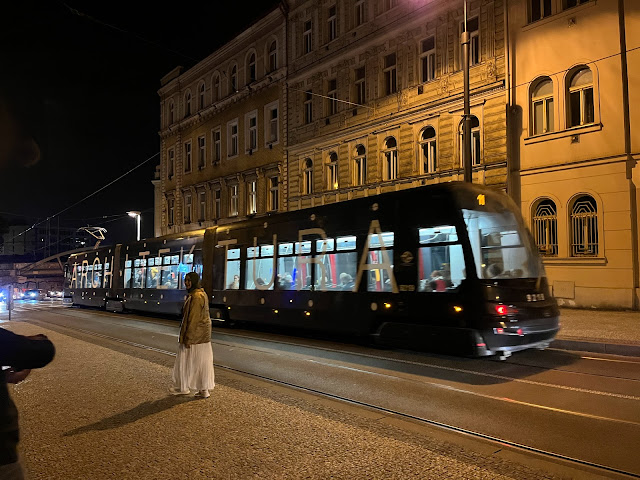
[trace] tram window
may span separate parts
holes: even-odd
[[[418,291],[425,292],[441,292],[450,291],[458,287],[465,277],[465,266],[462,245],[458,244],[450,245],[439,245],[420,247],[418,251]]]
[[[178,265],[170,265],[171,257],[164,257],[163,261],[164,265],[162,267],[160,280],[160,284],[157,288],[173,289],[177,289],[178,287],[179,270]]]
[[[194,255],[192,254],[184,254],[183,257],[183,263],[188,264],[193,263],[193,259]]]
[[[311,241],[306,241],[302,242],[296,242],[295,245],[295,253],[298,254],[310,254],[311,252]]]
[[[94,288],[98,288],[101,287],[102,279],[102,265],[98,263],[99,264],[94,264],[92,281],[92,285],[90,285]]]
[[[274,273],[273,270],[274,263],[273,261],[274,249],[273,245],[265,245],[258,247],[247,247],[247,253],[245,283],[245,289],[254,290],[259,285],[263,286],[271,282]],[[269,288],[273,290],[273,282]]]
[[[227,253],[226,268],[226,278],[225,283],[226,289],[240,289],[240,248],[235,248],[233,249],[228,249]]]
[[[368,264],[382,264],[388,261],[392,272],[389,272],[389,268],[383,265],[378,269],[373,269],[368,271],[368,278],[367,291],[373,292],[392,291],[392,288],[390,274],[392,274],[393,266],[393,249],[385,249],[383,253],[383,250],[370,251],[368,257]],[[386,251],[386,259],[384,253]],[[385,247],[387,245],[385,241]]]
[[[150,265],[147,269],[146,288],[157,288],[160,275],[159,274],[160,267],[155,265],[154,259],[149,259],[149,265]]]
[[[438,227],[419,228],[419,243],[424,244],[448,242],[457,242],[458,238],[455,226],[436,226]]]
[[[309,263],[310,256],[306,255],[293,255],[294,251],[294,244],[290,242],[288,243],[282,243],[278,245],[277,274],[277,280],[278,288],[284,290],[295,290],[299,287],[307,290],[311,288],[311,271],[309,267]],[[301,246],[296,242],[296,251],[306,250],[310,253],[310,242],[302,242],[307,246]]]
[[[390,247],[394,245],[394,232],[383,232],[379,234],[374,233],[369,235],[369,248],[381,248],[381,244],[380,239],[381,237],[385,248]]]
[[[132,288],[144,288],[144,284],[146,267],[146,259],[137,259],[134,261],[133,278],[133,283]]]
[[[468,231],[478,277],[486,279],[503,278],[534,278],[538,276],[540,267],[538,260],[533,252],[531,242],[522,242],[521,228],[513,212],[508,210],[498,211],[475,211],[463,209],[464,218]]]
[[[334,251],[335,247],[335,242],[333,238],[328,238],[326,239],[316,240],[316,252],[318,253],[322,253],[323,251],[323,247],[325,252],[329,252]]]
[[[127,288],[131,288],[132,266],[132,262],[131,260],[127,260],[125,261],[124,282],[124,287]]]
[[[341,253],[322,253],[322,247],[325,241],[317,241],[316,248],[316,261],[320,263],[315,263],[315,289],[320,290],[340,290],[349,291],[353,290],[357,269],[356,236],[345,236],[334,239],[327,239],[327,252],[333,252],[334,248]],[[324,286],[321,280],[324,278]]]

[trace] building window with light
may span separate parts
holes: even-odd
[[[354,18],[356,27],[364,24],[365,20],[365,4],[364,0],[356,0],[354,6]]]
[[[247,183],[247,214],[251,215],[257,213],[257,180],[252,180]]]
[[[198,168],[201,170],[205,168],[206,164],[206,151],[205,136],[202,136],[198,137]]]
[[[188,173],[192,171],[192,146],[191,141],[189,141],[184,144],[184,169],[185,173]]]
[[[481,144],[480,127],[478,117],[471,115],[471,166],[479,166],[481,162]],[[464,147],[464,120],[459,123],[459,145],[460,165],[464,168],[464,153],[463,155]]]
[[[366,184],[366,172],[367,168],[366,155],[366,150],[364,146],[360,144],[356,146],[354,154],[354,160],[353,181],[355,186],[361,186]]]
[[[238,216],[238,195],[239,187],[236,183],[235,185],[229,185],[229,217]]]
[[[168,162],[167,173],[167,177],[170,181],[172,179],[175,173],[175,152],[173,148],[168,150]]]
[[[382,152],[383,160],[383,180],[388,181],[397,179],[398,173],[398,167],[397,144],[395,137],[390,137],[385,140]]]
[[[238,123],[237,119],[228,123],[227,127],[228,139],[227,138],[228,146],[228,157],[233,157],[238,155]]]
[[[303,38],[303,54],[309,54],[312,50],[312,23],[310,19],[304,23]]]
[[[269,63],[268,61],[269,68],[269,72],[273,72],[277,70],[278,66],[277,55],[277,43],[274,39],[270,44],[269,46],[268,53]]]
[[[551,15],[552,13],[552,0],[529,0],[529,22],[531,23]]]
[[[572,257],[598,256],[598,229],[597,206],[595,199],[588,195],[583,195],[574,200],[570,210],[571,246],[570,253]]]
[[[246,83],[249,84],[255,81],[257,77],[256,76],[256,57],[255,52],[251,52],[247,59],[247,76]]]
[[[354,69],[354,90],[355,94],[354,97],[355,103],[359,105],[364,105],[366,102],[366,94],[365,71],[365,66]]]
[[[435,42],[435,36],[431,36],[426,39],[422,40],[421,45],[420,63],[421,81],[424,83],[433,80],[435,77],[436,57]]]
[[[535,204],[532,217],[533,221],[532,229],[534,237],[539,253],[543,256],[558,256],[557,221],[557,209],[555,203],[549,199],[542,199]]]
[[[337,8],[335,4],[330,6],[328,10],[327,28],[328,38],[329,42],[337,38]]]
[[[221,99],[222,95],[220,78],[219,74],[215,73],[213,79],[213,87],[212,89],[213,101],[217,101]]]
[[[206,217],[206,192],[202,191],[198,193],[199,197],[199,220],[200,222],[205,221]]]
[[[313,120],[313,106],[312,102],[313,96],[312,92],[310,90],[305,92],[304,103],[304,120],[305,124],[310,124]]]
[[[338,110],[337,93],[337,79],[330,79],[327,83],[327,102],[326,106],[327,110],[326,114],[327,116],[336,114]]]
[[[581,67],[568,77],[568,127],[574,127],[594,123],[594,99],[593,76],[592,71],[587,67]]]
[[[277,211],[279,208],[279,179],[276,175],[268,179],[269,190],[268,201],[268,211]]]
[[[204,109],[205,105],[205,92],[206,88],[204,82],[202,82],[199,87],[198,106],[199,110],[200,110]]]
[[[384,57],[384,67],[383,71],[384,81],[384,89],[385,95],[389,95],[397,92],[397,78],[396,59],[396,55],[397,54],[393,53]]]
[[[246,130],[245,135],[245,150],[251,154],[257,150],[258,142],[258,135],[257,112],[253,111],[245,116],[245,126]]]
[[[313,193],[313,162],[310,158],[306,158],[303,162],[303,189],[302,193],[307,195]]]
[[[436,139],[436,134],[435,129],[431,126],[427,126],[420,134],[419,146],[420,158],[421,159],[420,166],[422,174],[432,173],[436,172],[437,168]]]
[[[534,82],[531,92],[531,135],[537,135],[554,131],[554,111],[553,82],[549,77],[543,77]]]
[[[213,163],[216,164],[221,161],[221,128],[216,128],[212,133],[212,139],[213,147],[212,151],[213,155]]]
[[[191,193],[185,193],[184,196],[184,223],[187,224],[191,223],[192,213],[192,198]]]
[[[327,168],[327,190],[336,190],[339,188],[338,165],[338,156],[336,152],[330,152],[328,159]]]

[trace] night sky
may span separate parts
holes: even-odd
[[[164,5],[156,2],[70,2],[4,2],[0,14],[0,218],[7,222],[24,222],[31,225],[66,210],[50,222],[76,227],[88,225],[108,228],[106,243],[129,241],[135,238],[135,221],[126,215],[127,210],[142,210],[142,236],[153,236],[153,188],[151,182],[159,157],[154,158],[113,185],[74,207],[70,207],[159,152],[159,98],[160,78],[177,66],[190,67],[210,54],[277,5],[278,1],[240,2],[208,2]],[[39,160],[33,164],[36,150],[30,138],[35,140],[40,151]]]

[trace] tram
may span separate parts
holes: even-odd
[[[262,217],[196,231],[107,247],[71,256],[67,263],[67,293],[74,305],[93,306],[115,311],[142,311],[179,315],[184,297],[183,276],[190,271],[199,272],[209,298],[212,322],[222,324],[240,322],[351,336],[368,336],[378,343],[410,349],[473,356],[499,355],[502,360],[518,350],[547,347],[559,331],[559,310],[553,298],[536,247],[516,205],[508,196],[489,187],[452,181]]]

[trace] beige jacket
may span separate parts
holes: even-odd
[[[209,304],[207,295],[202,288],[195,288],[186,298],[183,309],[183,318],[180,329],[179,343],[186,345],[191,345],[211,342],[211,322],[209,314]]]

